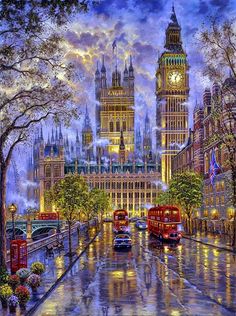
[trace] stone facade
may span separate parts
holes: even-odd
[[[229,167],[225,163],[228,158],[228,154],[226,148],[216,135],[216,134],[221,132],[220,128],[220,123],[214,117],[214,107],[217,102],[220,102],[221,92],[220,94],[221,88],[218,84],[214,83],[211,90],[206,88],[203,94],[203,105],[197,103],[194,109],[194,130],[190,133],[193,133],[193,136],[186,146],[172,159],[172,170],[173,174],[186,170],[191,170],[202,175],[204,179],[203,196],[203,204],[199,214],[202,218],[219,219],[231,219],[234,213],[234,209],[232,203],[232,197],[231,172]],[[214,180],[213,185],[210,180],[210,167],[212,152],[214,152],[218,166]],[[233,130],[236,131],[235,127],[235,123],[232,123]],[[230,124],[228,120],[226,124]]]

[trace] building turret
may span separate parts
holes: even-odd
[[[178,22],[175,11],[174,6],[172,6],[172,13],[170,19],[170,21],[166,30],[166,36],[165,47],[168,51],[176,53],[182,53],[183,51],[181,37],[181,28]]]
[[[96,100],[99,100],[100,96],[101,80],[100,72],[98,68],[98,61],[97,64],[97,68],[95,72],[95,94]]]
[[[77,159],[79,159],[81,155],[80,144],[79,136],[78,131],[77,129],[76,134],[76,155]]]
[[[141,133],[140,126],[139,124],[136,131],[135,144],[135,149],[136,157],[138,158],[140,157],[141,159],[142,153],[142,138]]]
[[[121,75],[117,68],[117,66],[115,66],[115,70],[112,74],[112,87],[120,87],[121,85]]]
[[[151,156],[150,152],[152,152],[152,132],[151,128],[150,121],[148,114],[149,113],[146,113],[144,129],[143,140],[143,147],[144,155],[147,160],[149,160],[150,154]]]
[[[194,139],[193,143],[194,151],[193,149],[194,157],[194,172],[202,174],[204,171],[204,164],[203,143],[203,134],[204,126],[203,128],[204,111],[202,105],[196,101],[196,106],[195,104],[193,115]]]
[[[84,121],[84,125],[82,131],[82,148],[83,154],[85,159],[89,161],[93,159],[93,134],[91,126],[87,105],[86,104],[86,109]]]
[[[134,70],[132,62],[132,57],[130,54],[130,58],[129,73],[129,88],[134,89]]]
[[[211,92],[209,88],[206,88],[203,94],[203,100],[204,112],[204,116],[208,116],[210,114],[211,110]]]
[[[104,54],[103,57],[102,61],[101,74],[101,88],[107,88],[107,85],[106,72],[104,57]]]
[[[121,164],[125,163],[126,159],[125,152],[125,146],[124,142],[123,131],[121,131],[120,139],[119,152],[119,159],[120,163],[123,163]]]
[[[60,123],[59,132],[59,144],[63,146],[63,137],[62,132],[61,125]]]
[[[40,134],[40,143],[43,144],[44,142],[44,140],[42,127],[41,125]]]
[[[129,84],[129,75],[126,62],[125,60],[125,67],[123,75],[123,86],[126,88],[128,88]]]
[[[54,134],[54,130],[52,127],[51,138],[51,142],[53,145],[55,141]]]

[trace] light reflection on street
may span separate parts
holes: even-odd
[[[133,246],[131,251],[114,251],[112,245],[112,224],[106,222],[103,234],[91,245],[86,253],[80,258],[71,272],[45,302],[36,313],[36,315],[96,315],[100,316],[111,315],[140,315],[144,316],[159,315],[235,315],[236,309],[236,272],[235,255],[188,240],[184,240],[178,245],[162,245],[153,237],[149,237],[147,232],[139,232],[133,226],[132,231]],[[59,259],[58,267],[62,264]]]

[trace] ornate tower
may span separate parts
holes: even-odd
[[[123,131],[121,131],[120,138],[119,153],[119,160],[121,164],[125,163],[126,159],[125,150],[125,146],[124,142]]]
[[[134,71],[131,57],[129,68],[125,67],[123,81],[122,80],[121,75],[116,63],[115,69],[112,74],[112,85],[108,87],[105,78],[105,72],[104,59],[103,64],[100,74],[104,74],[104,80],[102,79],[100,98],[99,113],[100,117],[99,118],[100,126],[99,137],[110,141],[107,147],[107,151],[109,155],[114,153],[119,154],[120,134],[122,129],[127,153],[134,153],[134,78]]]
[[[204,170],[204,164],[203,143],[203,126],[204,112],[202,106],[196,102],[193,115],[194,125],[194,140],[193,144],[194,150],[194,171],[198,173],[203,174]]]
[[[84,156],[85,159],[90,161],[91,160],[93,159],[93,144],[92,146],[93,140],[93,134],[91,126],[91,124],[88,112],[87,105],[85,114],[84,125],[82,131],[82,148]]]
[[[172,156],[176,155],[179,149],[179,145],[182,145],[186,140],[188,136],[188,109],[186,105],[189,94],[189,77],[188,72],[189,68],[187,60],[187,55],[182,48],[181,33],[181,28],[177,20],[174,8],[172,6],[172,12],[169,24],[166,30],[165,50],[158,59],[158,68],[156,73],[157,83],[156,87],[157,105],[157,127],[159,131],[157,134],[157,147],[159,147],[159,141],[162,149],[161,164],[161,169],[162,181],[168,183],[171,177],[171,160]]]
[[[143,139],[143,147],[144,157],[145,159],[149,159],[150,155],[152,151],[152,133],[148,113],[146,113],[144,128]]]

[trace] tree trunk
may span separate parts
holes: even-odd
[[[69,255],[71,258],[72,254],[72,243],[71,228],[71,223],[72,222],[68,221],[68,231],[69,245]]]
[[[7,254],[6,243],[6,178],[7,168],[6,168],[1,165],[0,166],[0,215],[0,267],[2,267],[6,268],[6,258]]]

